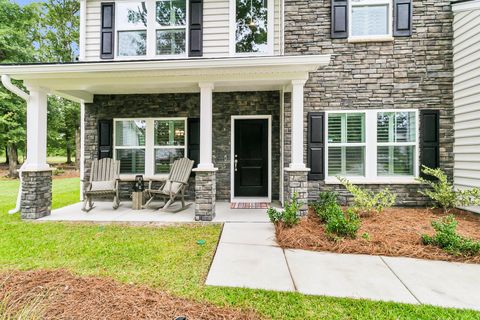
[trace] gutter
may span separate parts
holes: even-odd
[[[25,100],[27,102],[29,101],[30,97],[31,96],[19,88],[12,84],[10,76],[6,75],[2,75],[1,77],[1,81],[4,87],[11,92]],[[14,214],[20,211],[21,204],[22,186],[23,182],[22,173],[21,167],[18,171],[19,173],[20,183],[17,195],[16,205],[14,209],[8,211],[8,214]]]

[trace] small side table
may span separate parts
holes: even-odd
[[[141,210],[143,205],[145,204],[145,199],[143,190],[139,192],[132,192],[132,209],[135,210]]]

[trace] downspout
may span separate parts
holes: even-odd
[[[12,84],[10,76],[6,75],[2,75],[1,77],[1,81],[4,87],[11,92],[16,95],[23,99],[24,99],[27,103],[31,96],[19,88]],[[20,211],[21,204],[22,186],[22,175],[21,170],[20,168],[19,173],[20,183],[17,196],[16,204],[15,208],[7,212],[10,214],[14,214]]]

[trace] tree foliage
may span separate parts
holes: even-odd
[[[0,63],[57,62],[72,62],[78,49],[79,25],[79,2],[75,0],[49,0],[45,3],[22,6],[8,0],[0,0]],[[49,96],[48,123],[48,143],[49,153],[73,154],[75,142],[75,134],[79,126],[79,105],[67,100],[53,96]],[[26,119],[25,115],[26,105],[24,101],[8,91],[0,85],[0,149],[11,146],[16,150],[20,149],[25,153],[25,135]],[[14,84],[21,87],[21,83]]]

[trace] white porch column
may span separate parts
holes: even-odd
[[[49,170],[50,168],[47,162],[47,92],[43,89],[39,87],[26,87],[30,92],[30,97],[27,103],[27,158],[25,163],[20,170],[24,171],[40,171]]]
[[[212,92],[214,87],[213,83],[199,83],[200,91],[200,157],[200,161],[198,165],[198,169],[213,169],[214,167],[212,161]]]
[[[292,80],[291,109],[291,162],[289,166],[290,169],[301,170],[306,168],[304,161],[304,112],[303,108],[304,94],[304,86],[307,80]]]

